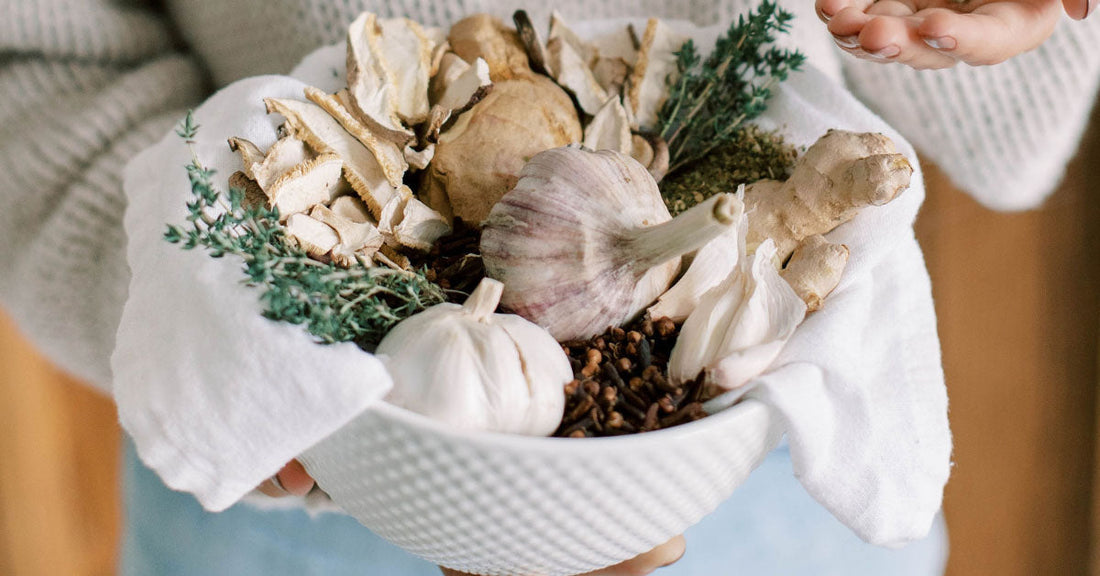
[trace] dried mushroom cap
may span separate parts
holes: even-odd
[[[653,161],[655,156],[653,148],[646,138],[635,133],[632,137],[632,143],[630,155],[641,164],[648,167]]]
[[[428,92],[434,44],[419,24],[406,18],[380,20],[381,38],[378,55],[382,66],[386,73],[388,82],[395,87],[394,95],[396,99],[395,108],[397,115],[408,125],[418,124],[427,118],[429,111]]]
[[[551,39],[547,47],[547,52],[550,59],[550,66],[555,72],[555,81],[575,96],[581,109],[588,115],[595,115],[608,99],[608,94],[600,85],[588,65],[567,41],[560,36]]]
[[[237,171],[230,176],[228,183],[231,189],[238,189],[244,191],[244,206],[249,207],[267,207],[268,198],[264,192],[256,182],[241,171]]]
[[[680,50],[687,38],[674,32],[660,20],[651,18],[648,22],[641,44],[636,65],[629,80],[628,105],[632,110],[638,129],[649,132],[656,128],[659,111],[668,96],[667,85],[678,73],[676,52]]]
[[[336,97],[313,87],[306,87],[305,94],[308,99],[319,106],[341,125],[344,129],[372,152],[378,164],[382,169],[391,186],[398,187],[402,185],[404,175],[408,168],[402,151],[402,147],[392,141],[379,138],[365,125],[353,116]]]
[[[608,99],[595,115],[585,130],[583,145],[591,150],[612,150],[625,154],[631,154],[632,148],[632,137],[627,116],[619,97],[613,97]]]
[[[584,41],[571,29],[557,10],[553,10],[551,14],[550,25],[548,37],[548,43],[556,38],[561,38],[564,42],[568,43],[586,64],[592,63],[596,56],[596,49],[589,43]]]
[[[339,190],[343,163],[340,157],[334,154],[327,153],[300,164],[276,180],[267,191],[272,206],[278,208],[281,220],[287,219],[290,215],[308,210],[314,204],[331,202]]]
[[[264,100],[269,113],[277,113],[285,116],[287,128],[317,151],[334,153],[344,161],[344,174],[351,186],[367,204],[372,213],[379,214],[388,200],[397,194],[373,153],[357,139],[349,133],[322,108],[312,103],[293,100],[268,98]]]
[[[254,177],[262,190],[268,191],[277,179],[291,170],[296,166],[308,160],[312,157],[304,142],[290,135],[279,140],[269,148],[266,156],[260,165],[254,168]]]
[[[311,256],[315,258],[324,258],[339,241],[337,233],[329,226],[303,213],[298,213],[290,216],[286,223],[286,232]]]
[[[264,161],[265,154],[259,147],[250,141],[242,138],[232,137],[228,141],[231,150],[237,153],[241,157],[244,175],[248,178],[255,179],[255,168]]]
[[[484,14],[477,14],[463,19],[452,26],[448,39],[455,53],[467,62],[472,63],[478,58],[484,59],[489,66],[491,78],[495,82],[532,75],[525,49],[516,31],[506,26],[497,18]]]
[[[341,196],[334,200],[329,207],[332,211],[341,217],[356,223],[371,222],[371,217],[365,204],[359,198],[352,196]]]
[[[346,62],[348,82],[348,99],[355,114],[386,138],[403,144],[414,136],[402,123],[398,113],[399,90],[391,80],[392,75],[386,68],[381,49],[381,28],[375,15],[370,13],[362,13],[348,28]]]

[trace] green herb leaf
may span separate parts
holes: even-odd
[[[276,208],[245,205],[244,191],[234,188],[223,194],[212,182],[216,172],[203,166],[191,151],[194,159],[187,169],[193,195],[188,204],[187,226],[167,226],[164,239],[185,249],[204,247],[213,258],[234,255],[242,259],[247,284],[260,288],[260,300],[265,306],[263,315],[269,319],[303,325],[321,343],[354,342],[368,350],[372,349],[396,323],[428,307],[445,301],[444,291],[425,277],[424,273],[361,264],[346,268],[312,259],[285,233]],[[176,133],[191,145],[198,128],[189,112]]]

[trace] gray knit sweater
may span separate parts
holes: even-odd
[[[701,24],[724,23],[748,7],[751,0],[559,0],[554,3],[487,0],[169,0],[164,13],[145,0],[0,0],[0,257],[0,300],[31,340],[64,369],[106,390],[110,384],[109,358],[128,283],[121,220],[124,204],[120,181],[125,161],[168,131],[188,107],[198,104],[211,89],[248,75],[285,72],[313,48],[342,39],[346,25],[362,10],[407,16],[430,25],[446,25],[471,12],[489,12],[505,17],[524,6],[541,22],[552,5],[571,20],[638,15],[692,20]],[[1100,17],[1084,23],[1063,22],[1052,39],[1036,51],[996,67],[920,73],[901,67],[842,60],[849,87],[977,198],[994,208],[1032,207],[1054,189],[1081,136],[1100,76]],[[830,49],[826,31],[813,15],[812,0],[791,0],[788,7],[798,14],[796,41],[820,58]]]

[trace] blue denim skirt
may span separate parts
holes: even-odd
[[[119,574],[129,576],[440,576],[436,566],[410,555],[378,537],[351,518],[336,514],[312,516],[301,510],[264,511],[242,503],[219,514],[206,513],[190,495],[171,491],[137,459],[131,444],[127,443],[125,461],[125,532]],[[686,533],[687,552],[679,562],[656,572],[655,576],[941,576],[946,562],[947,540],[944,524],[939,518],[927,538],[895,551],[866,544],[835,519],[804,491],[793,475],[788,451],[782,446],[774,451],[726,503]]]

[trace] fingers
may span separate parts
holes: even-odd
[[[667,542],[657,547],[652,550],[620,564],[601,570],[589,573],[582,576],[646,576],[658,569],[672,564],[679,560],[683,555],[686,549],[686,542],[683,536],[678,536]],[[441,567],[443,576],[471,576],[471,575]]]
[[[1051,35],[1059,17],[1059,11],[1055,3],[994,2],[979,7],[970,14],[962,14],[945,9],[928,10],[919,27],[918,33],[930,47],[941,53],[972,65],[988,65],[1000,63],[1007,59],[1037,47]]]
[[[313,489],[315,482],[298,460],[293,460],[286,465],[273,477],[256,488],[262,493],[270,497],[303,496],[307,494]]]
[[[816,10],[819,17],[822,21],[827,23],[844,9],[851,8],[862,12],[874,4],[874,0],[816,0]]]
[[[1067,15],[1076,20],[1082,20],[1091,14],[1097,4],[1097,0],[1063,0],[1064,11]]]

